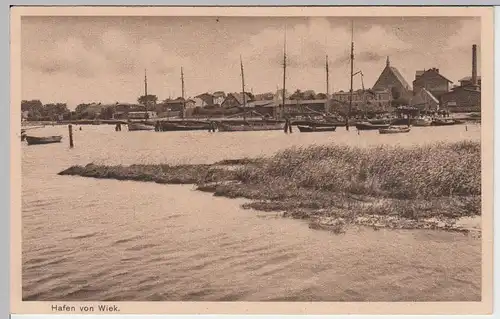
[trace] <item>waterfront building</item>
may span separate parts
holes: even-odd
[[[435,98],[439,100],[442,95],[450,91],[450,86],[452,82],[441,74],[437,68],[433,68],[426,70],[416,71],[415,79],[413,82],[413,91],[416,95],[420,90],[424,89],[428,92],[432,94]],[[427,95],[424,91],[424,96]]]

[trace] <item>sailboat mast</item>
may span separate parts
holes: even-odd
[[[349,120],[352,108],[353,92],[353,77],[354,51],[354,44],[353,37],[354,33],[353,22],[351,22],[351,43],[350,64],[350,87],[349,102],[349,106],[346,118],[346,130],[349,130]]]
[[[284,113],[285,103],[286,93],[285,95],[286,89],[286,29],[285,27],[284,41],[284,45],[283,68],[283,81],[282,100],[282,109],[280,113],[282,113],[279,115],[283,115]]]
[[[329,68],[328,59],[328,55],[326,55],[326,100],[327,98],[325,110],[326,112],[330,112],[330,107],[329,102],[330,98],[329,91]]]
[[[185,97],[184,82],[184,78],[183,69],[181,66],[181,82],[182,100],[183,107],[182,110],[182,118],[184,118],[185,114]]]
[[[145,68],[144,81],[144,88],[145,96],[149,95],[148,94],[147,89],[147,71]]]
[[[144,77],[144,93],[145,95],[144,102],[146,110],[147,111],[148,102],[148,98],[147,81],[147,71],[145,68]]]
[[[243,109],[244,113],[243,114],[244,120],[246,120],[246,97],[245,88],[244,75],[244,71],[241,54],[240,56],[241,76],[242,78],[242,93],[243,105]]]

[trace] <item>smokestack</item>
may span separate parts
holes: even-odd
[[[471,81],[473,86],[477,86],[477,46],[474,44],[472,47],[472,74]]]

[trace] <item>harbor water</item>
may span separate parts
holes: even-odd
[[[445,127],[415,128],[408,134],[381,135],[376,131],[356,132],[355,127],[348,132],[339,127],[336,132],[285,134],[281,131],[255,132],[211,133],[203,131],[177,132],[115,131],[113,125],[74,126],[74,148],[70,150],[66,126],[52,126],[27,132],[36,135],[63,134],[63,143],[29,146],[22,142],[22,283],[23,300],[88,301],[92,300],[139,301],[266,301],[270,300],[325,301],[476,301],[481,299],[481,241],[459,233],[425,230],[378,230],[354,228],[341,235],[309,229],[306,222],[279,217],[277,213],[266,213],[240,208],[244,200],[222,198],[194,190],[193,186],[96,179],[56,175],[71,165],[88,163],[119,164],[158,163],[212,163],[219,160],[271,155],[278,150],[293,146],[336,143],[365,147],[382,144],[409,146],[443,141],[480,140],[480,126],[471,124]]]

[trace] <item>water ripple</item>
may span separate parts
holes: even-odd
[[[163,163],[210,163],[227,158],[237,158],[269,155],[282,148],[335,142],[361,146],[374,145],[381,142],[394,143],[395,139],[368,132],[361,137],[354,132],[339,131],[334,141],[325,135],[271,133],[263,135],[258,132],[245,134],[210,134],[206,132],[183,132],[140,134],[114,131],[112,126],[86,126],[83,131],[78,131],[76,147],[69,152],[66,144],[34,148],[23,145],[22,208],[23,227],[22,236],[22,279],[24,300],[191,301],[279,300],[284,301],[393,301],[401,300],[438,301],[481,300],[481,242],[464,236],[451,233],[426,231],[372,231],[360,228],[341,237],[309,229],[306,223],[240,208],[241,201],[214,197],[209,194],[193,191],[191,187],[58,176],[56,173],[72,165],[99,161],[106,164]],[[415,128],[402,143],[411,144],[442,140],[479,139],[480,130],[471,126],[468,132],[459,127],[421,129]],[[65,126],[43,129],[48,134],[67,134]],[[220,152],[205,152],[216,148]]]

